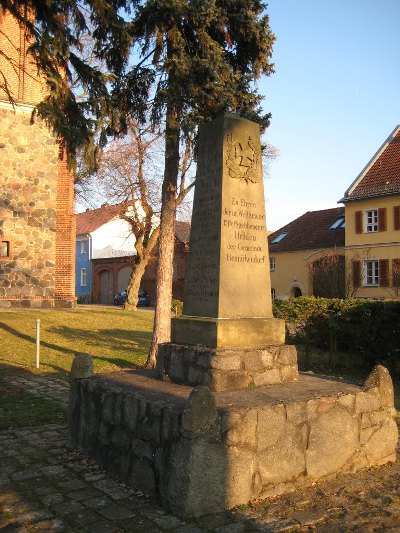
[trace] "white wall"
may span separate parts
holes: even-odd
[[[135,246],[135,237],[131,232],[130,226],[126,221],[119,219],[115,219],[106,223],[99,228],[92,232],[92,259],[101,258],[116,257],[120,256],[135,255],[136,251]]]

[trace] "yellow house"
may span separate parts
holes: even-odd
[[[281,298],[315,295],[329,297],[344,297],[344,244],[345,240],[344,223],[344,207],[338,207],[330,209],[308,212],[304,214],[269,236],[269,246],[272,298]]]
[[[400,126],[397,126],[377,152],[347,190],[342,201],[345,205],[346,228],[345,232],[346,254],[346,268],[351,280],[353,294],[357,297],[380,298],[398,298],[400,294]]]
[[[340,201],[346,206],[306,213],[269,236],[271,284],[273,298],[285,298],[310,295],[332,297],[400,298],[400,127],[398,125],[344,194]]]

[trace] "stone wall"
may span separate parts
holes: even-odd
[[[181,384],[208,386],[212,391],[222,391],[297,381],[298,377],[297,354],[296,347],[292,345],[272,346],[262,348],[228,349],[211,348],[203,346],[166,343],[158,345],[157,366],[159,373],[167,376],[171,381]]]
[[[44,124],[38,120],[31,124],[30,119],[31,109],[15,110],[9,105],[0,103],[0,239],[9,243],[9,255],[0,257],[0,307],[49,307],[55,305],[63,305],[70,306],[74,304],[74,249],[75,219],[72,211],[73,193],[73,179],[59,155],[59,147],[57,141]]]
[[[251,390],[212,394],[206,386],[191,388],[153,380],[145,376],[127,372],[72,380],[69,417],[69,428],[73,445],[93,457],[108,470],[138,489],[157,497],[168,510],[183,516],[199,515],[220,511],[259,498],[282,493],[322,477],[394,461],[398,434],[393,415],[393,389],[387,371],[380,366],[364,388],[306,375],[300,376],[299,383],[266,387]]]

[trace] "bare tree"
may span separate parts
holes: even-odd
[[[341,249],[333,248],[322,251],[318,255],[314,255],[307,261],[307,269],[311,277],[313,290],[313,295],[328,298],[348,298],[354,296],[356,290],[351,281],[351,275],[346,272],[346,265],[344,253]]]
[[[103,152],[99,162],[99,169],[95,174],[85,175],[84,164],[78,173],[76,191],[81,202],[90,205],[106,201],[120,206],[119,217],[129,224],[131,232],[135,237],[135,246],[132,271],[127,288],[126,309],[136,309],[138,292],[143,274],[153,254],[159,235],[159,223],[161,199],[163,140],[161,132],[155,132],[149,127],[142,127],[131,120],[127,135],[120,139],[112,140]],[[192,138],[189,138],[183,147],[181,156],[179,189],[176,199],[177,206],[181,204],[194,184],[185,185],[190,175],[193,146]]]

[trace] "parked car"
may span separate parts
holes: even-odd
[[[142,289],[139,289],[138,296],[138,301],[137,306],[144,306],[148,307],[150,305],[151,301],[149,296],[146,290]],[[125,302],[127,298],[127,294],[126,290],[124,290],[119,293],[117,293],[114,297],[114,305],[118,306],[119,305],[123,305]]]

